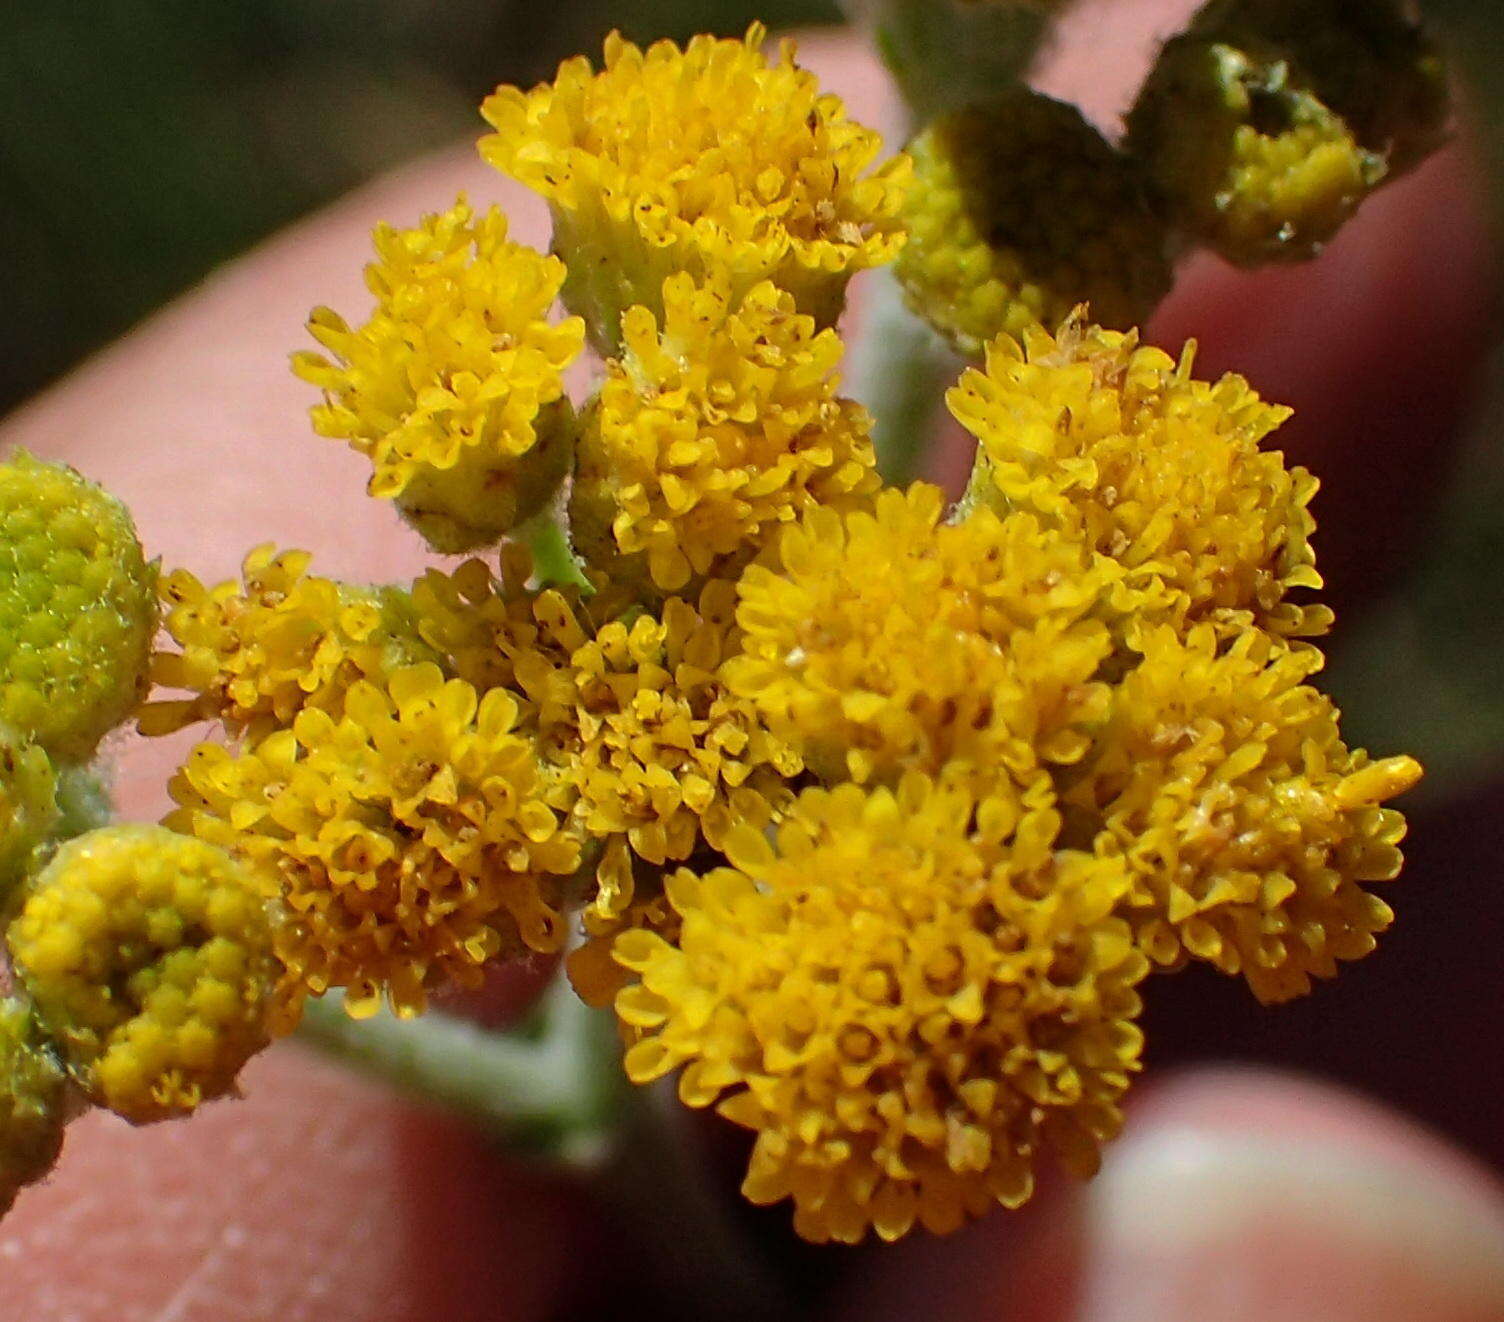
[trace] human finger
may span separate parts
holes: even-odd
[[[1359,1097],[1305,1079],[1270,1072],[1224,1068],[1187,1073],[1150,1089],[1130,1111],[1124,1136],[1105,1150],[1102,1172],[1088,1186],[1050,1187],[1033,1210],[995,1213],[951,1240],[920,1242],[881,1254],[834,1315],[872,1322],[935,1316],[954,1322],[1357,1322],[1489,1322],[1504,1315],[1504,1197],[1493,1175],[1422,1128]]]

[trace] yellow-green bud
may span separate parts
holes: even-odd
[[[1373,189],[1423,158],[1442,139],[1449,107],[1442,63],[1424,34],[1387,4],[1354,5],[1332,0],[1233,0],[1207,5],[1187,33],[1167,44],[1128,117],[1128,150],[1142,158],[1172,220],[1230,260],[1243,265],[1309,258],[1331,239]]]
[[[33,738],[54,756],[76,762],[88,761],[101,738],[129,715],[145,690],[149,649],[156,625],[155,568],[146,562],[128,512],[120,502],[67,467],[42,462],[19,451],[0,467],[0,721]]]
[[[240,1068],[268,1042],[271,1005],[280,967],[272,952],[274,912],[268,890],[226,851],[157,826],[127,825],[95,829],[63,845],[36,878],[7,934],[15,970],[35,1002],[38,1017],[73,1076],[93,1100],[138,1124],[182,1114],[232,1090]]]
[[[1419,162],[1444,140],[1451,107],[1446,68],[1441,52],[1422,26],[1406,15],[1404,0],[1215,0],[1199,13],[1192,30],[1228,42],[1264,43],[1285,53],[1321,99],[1345,120],[1357,141],[1366,149],[1383,155],[1388,170],[1386,181]]]
[[[1019,334],[1036,323],[1057,324],[1081,303],[1089,303],[1093,322],[1125,329],[1142,321],[1170,287],[1166,232],[1147,204],[1136,167],[1107,143],[1074,107],[1020,87],[991,102],[943,115],[924,129],[909,147],[916,171],[904,213],[910,239],[897,258],[896,270],[910,305],[967,356],[976,357],[998,333]]]
[[[44,1177],[54,1167],[62,1146],[67,1097],[65,1072],[44,1044],[28,1006],[16,997],[0,999],[0,1217],[10,1210],[20,1189]]]

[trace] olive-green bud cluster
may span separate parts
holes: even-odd
[[[123,825],[93,830],[62,846],[30,885],[24,906],[7,933],[13,964],[69,1071],[91,1099],[138,1124],[188,1113],[207,1100],[232,1092],[240,1067],[268,1042],[272,1000],[280,968],[272,952],[275,912],[264,887],[222,849],[157,826]]]
[[[33,739],[57,759],[87,762],[102,737],[128,716],[145,691],[149,650],[156,625],[155,566],[147,564],[128,512],[121,503],[67,467],[45,463],[19,451],[0,467],[0,722]]]
[[[1148,205],[1135,163],[1112,147],[1075,107],[1020,86],[987,103],[945,114],[928,125],[909,146],[916,172],[904,214],[910,237],[895,266],[910,305],[963,353],[976,358],[997,333],[1019,334],[1035,323],[1056,324],[1081,303],[1089,303],[1095,322],[1122,329],[1142,322],[1171,283],[1165,228]]]
[[[9,1210],[21,1189],[45,1176],[55,1164],[61,1149],[66,1118],[67,1091],[65,1073],[43,1042],[29,1007],[17,997],[0,998],[0,1217]]]
[[[1167,212],[1176,224],[1232,261],[1246,265],[1311,257],[1332,238],[1372,189],[1422,159],[1442,138],[1449,106],[1442,62],[1425,34],[1391,3],[1353,4],[1338,0],[1216,0],[1203,9],[1188,31],[1167,44],[1128,118],[1127,149],[1142,159]]]

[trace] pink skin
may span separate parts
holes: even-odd
[[[211,1107],[191,1121],[137,1131],[99,1114],[76,1124],[58,1175],[24,1197],[0,1230],[0,1313],[34,1322],[404,1322],[553,1317],[573,1297],[599,1230],[577,1191],[498,1159],[475,1134],[286,1045],[247,1070],[245,1103]],[[945,1243],[917,1239],[875,1256],[832,1315],[877,1318],[1240,1322],[1243,1318],[1409,1318],[1469,1322],[1504,1316],[1504,1285],[1487,1268],[1504,1261],[1504,1208],[1489,1176],[1430,1136],[1358,1099],[1276,1074],[1211,1072],[1147,1086],[1100,1180],[1087,1191],[1048,1184],[1029,1212],[993,1217]],[[356,316],[365,304],[358,273],[375,220],[405,223],[466,191],[475,203],[503,202],[519,239],[545,242],[543,208],[478,162],[468,144],[379,181],[236,262],[3,424],[0,441],[73,463],[129,501],[150,551],[212,580],[232,573],[245,549],[262,541],[312,548],[323,572],[371,580],[408,577],[425,563],[416,541],[384,505],[361,497],[365,461],[306,432],[310,391],[285,370],[309,307],[323,301]],[[1487,247],[1462,158],[1452,151],[1372,204],[1322,261],[1299,271],[1249,276],[1197,259],[1150,332],[1170,345],[1194,331],[1208,371],[1236,365],[1270,396],[1299,402],[1308,421],[1291,425],[1287,448],[1334,481],[1324,513],[1328,564],[1413,501],[1418,473],[1440,472],[1492,299]],[[1138,7],[1088,0],[1070,45],[1041,74],[1052,91],[1086,88],[1093,113],[1110,116],[1177,2]],[[870,123],[893,121],[889,89],[867,52],[846,36],[806,40],[802,57]],[[124,737],[115,751],[124,814],[152,818],[164,808],[163,780],[193,736],[149,744]],[[1241,1208],[1240,1218],[1208,1216],[1157,1240],[1142,1227],[1171,1221],[1180,1187],[1212,1209]],[[1281,1152],[1331,1157],[1319,1208],[1302,1199],[1302,1165],[1280,1176]],[[1415,1197],[1375,1196],[1374,1172],[1388,1173]],[[1146,1299],[1145,1282],[1163,1290],[1135,1314],[1113,1306]],[[1424,1226],[1474,1227],[1433,1242]],[[526,976],[501,998],[514,1006],[532,985]]]

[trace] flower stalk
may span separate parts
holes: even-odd
[[[351,1019],[337,995],[309,1003],[298,1032],[303,1040],[410,1093],[453,1110],[503,1139],[510,1147],[582,1172],[597,1170],[605,1161],[624,1092],[609,1021],[587,1009],[561,980],[550,987],[525,1033],[496,1033],[439,1011],[417,1019],[400,1019],[384,1008],[365,1020]]]

